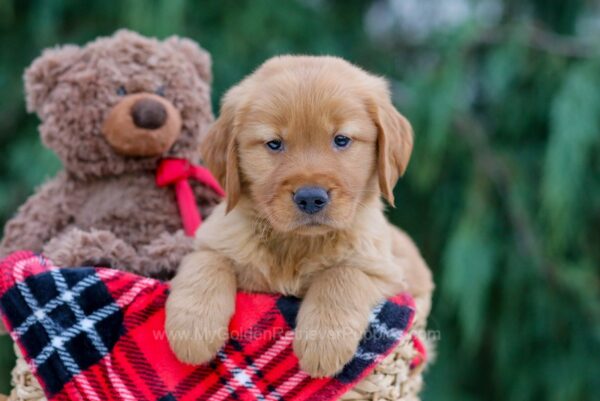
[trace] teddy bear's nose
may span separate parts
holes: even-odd
[[[167,117],[167,112],[164,106],[158,101],[151,99],[140,99],[134,103],[131,109],[131,114],[134,122],[137,127],[145,129],[157,129],[163,126]]]

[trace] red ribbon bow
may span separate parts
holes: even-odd
[[[201,223],[202,219],[197,206],[194,194],[188,179],[193,179],[197,181],[211,189],[221,197],[225,197],[225,192],[207,168],[198,165],[194,165],[185,159],[173,158],[161,159],[156,175],[156,185],[162,187],[170,185],[174,185],[179,212],[182,220],[185,233],[189,236],[194,236],[195,232]]]

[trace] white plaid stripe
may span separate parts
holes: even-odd
[[[102,320],[116,312],[120,309],[117,305],[113,303],[106,306],[96,311],[87,317],[88,320],[91,320],[94,324]],[[81,322],[77,322],[75,325],[64,331],[59,335],[54,335],[54,337],[61,337],[58,341],[62,340],[63,344],[72,339],[81,333],[88,333],[87,327],[83,327]],[[44,363],[57,347],[51,341],[36,357],[33,361],[38,365]]]
[[[58,332],[60,329],[47,315],[43,308],[40,307],[37,301],[30,291],[27,285],[23,281],[16,284],[19,291],[37,319],[47,333],[50,339],[49,345],[46,347],[51,347],[59,356],[63,364],[72,375],[76,375],[80,372],[79,367],[72,357],[63,347],[64,343],[60,343],[60,340],[56,340],[59,336]],[[36,360],[36,366],[40,366],[39,365]]]
[[[264,396],[252,381],[252,377],[286,346],[293,341],[293,331],[289,331],[279,339],[277,343],[244,369],[237,366],[229,359],[225,353],[221,351],[217,354],[219,358],[225,365],[232,374],[236,384],[227,383],[213,396],[215,401],[219,401],[224,399],[229,395],[235,392],[238,387],[242,386],[252,393],[257,400],[264,401],[281,400],[285,395],[291,391],[309,375],[301,371],[285,381],[273,391]],[[372,310],[369,320],[369,328],[378,334],[394,341],[398,340],[403,334],[402,330],[390,327],[378,318],[386,301],[380,303]],[[381,359],[382,355],[373,352],[369,352],[359,347],[354,357],[371,362]]]
[[[54,322],[48,320],[47,315],[59,306],[69,302],[69,298],[63,291],[69,291],[73,300],[79,296],[84,290],[100,281],[97,275],[86,276],[69,290],[64,279],[55,266],[48,266],[51,275],[59,291],[59,296],[45,304],[42,309],[24,282],[24,270],[33,260],[45,266],[47,260],[40,256],[21,261],[15,265],[14,274],[18,288],[29,307],[34,313],[25,320],[15,331],[16,337],[23,335],[35,322],[40,322],[50,337],[50,342],[35,359],[28,364],[33,372],[54,352],[58,354],[62,362],[72,376],[74,384],[84,396],[86,400],[95,401],[102,401],[86,377],[80,373],[80,369],[72,357],[63,347],[64,343],[84,330],[75,331],[76,325],[59,335],[54,328],[58,328]],[[100,321],[99,317],[106,317],[118,310],[118,306],[114,311],[102,310],[86,318]],[[78,304],[76,310],[73,310],[73,305],[68,305],[79,320],[81,314],[86,319]],[[96,332],[96,344],[101,344],[100,348],[106,348]],[[84,329],[89,330],[88,324],[84,324]],[[133,401],[135,398],[127,398]]]
[[[238,387],[243,386],[253,395],[256,400],[261,401],[265,401],[265,398],[261,391],[256,387],[252,380],[253,372],[251,372],[250,365],[245,369],[243,369],[235,365],[222,350],[217,353],[218,358],[221,360],[231,373],[234,380],[239,384],[234,387],[228,383],[225,386],[231,395]],[[220,395],[215,394],[215,400],[219,399]]]
[[[274,391],[270,392],[267,396],[267,401],[278,401],[283,399],[287,393],[288,393],[292,390],[306,378],[310,376],[302,370],[298,370],[293,376],[283,381]],[[288,339],[290,343],[294,340],[294,332],[290,331],[286,333],[286,336],[291,335]]]
[[[137,398],[131,393],[127,387],[123,382],[119,374],[114,371],[112,360],[112,356],[109,352],[104,358],[104,363],[106,367],[109,378],[112,385],[117,391],[119,395],[120,399],[127,401],[137,401]]]
[[[398,340],[403,334],[403,330],[395,328],[390,328],[386,323],[379,320],[379,316],[384,305],[388,303],[387,301],[382,301],[373,309],[370,315],[369,322],[371,327],[378,333],[386,337],[394,340]]]
[[[116,300],[116,304],[121,307],[125,307],[129,305],[140,293],[146,289],[154,287],[154,283],[152,279],[145,278],[138,281],[124,294]]]
[[[84,374],[83,374],[73,376],[73,381],[78,388],[80,393],[83,395],[82,400],[91,401],[106,401],[101,399],[92,386],[89,382]]]
[[[375,331],[376,333],[394,341],[397,341],[403,334],[402,330],[394,328],[390,328],[386,323],[379,320],[379,316],[386,302],[385,300],[376,305],[372,310],[369,319],[369,328]],[[382,356],[380,354],[366,351],[359,346],[355,354],[355,358],[356,358],[371,362],[376,360]]]
[[[82,325],[86,320],[91,322],[94,327],[97,322],[101,321],[121,309],[116,303],[111,303],[87,316],[84,317],[84,320],[78,320],[75,325],[64,331],[61,333],[60,337],[63,343],[67,342],[84,331],[89,336],[90,332],[89,327],[87,324]],[[51,340],[50,342],[38,355],[34,360],[35,364],[39,365],[45,362],[48,358],[55,350]],[[131,299],[134,295],[139,293],[143,289],[147,283],[143,280],[135,284],[130,290],[117,300],[120,304],[125,299]],[[106,348],[102,342],[102,346],[106,351]],[[97,336],[97,332],[94,329],[94,331]]]
[[[370,361],[374,360],[380,356],[380,354],[372,352],[365,352],[359,348],[355,354],[354,357],[360,359],[367,360],[365,361]]]
[[[64,348],[64,344],[82,332],[86,334],[99,353],[106,354],[108,350],[97,332],[94,328],[96,323],[118,311],[119,307],[113,303],[106,306],[86,317],[80,306],[74,301],[86,289],[100,281],[96,275],[86,276],[69,290],[62,274],[57,267],[50,267],[49,271],[59,292],[59,296],[51,300],[42,307],[39,304],[24,281],[24,268],[34,260],[39,263],[45,265],[45,259],[37,257],[23,260],[16,264],[14,273],[18,290],[32,312],[19,327],[15,329],[14,334],[18,337],[22,336],[36,322],[40,323],[49,336],[49,342],[33,360],[33,367],[36,368],[45,362],[55,351],[71,375],[75,376],[79,374],[80,370],[74,359]],[[63,331],[58,325],[49,318],[48,314],[59,306],[67,304],[77,318],[78,322],[68,329]],[[85,384],[80,381],[80,385]],[[86,387],[90,387],[88,382]]]
[[[104,361],[110,381],[114,388],[118,391],[120,399],[127,401],[137,401],[137,399],[129,390],[125,384],[121,379],[120,375],[114,371],[112,360],[112,356],[109,352],[104,358]],[[116,304],[122,306],[128,305],[143,289],[154,287],[154,281],[150,279],[142,279],[135,283],[129,290],[116,300]],[[103,269],[96,272],[98,276],[105,280],[117,275],[116,271]]]
[[[77,296],[86,289],[91,286],[99,282],[100,278],[95,275],[91,276],[88,276],[76,284],[70,291],[72,293]],[[15,329],[14,328],[14,333],[20,336],[24,334],[34,323],[39,321],[33,313],[32,315],[28,316],[24,322]],[[59,297],[53,299],[46,304],[43,309],[47,313],[52,312],[55,308],[64,304],[64,301]]]
[[[81,307],[76,301],[76,296],[79,295],[70,291],[67,284],[59,270],[52,270],[51,273],[60,295],[59,296],[71,310],[74,314],[78,322],[100,355],[106,355],[109,351],[95,328],[96,321],[87,317]]]
[[[377,319],[374,319],[372,327],[377,333],[389,338],[396,340],[402,336],[403,332],[402,330],[395,328],[390,328],[386,323],[382,322]]]
[[[270,401],[274,399],[276,401],[283,399],[286,394],[292,390],[306,378],[309,376],[309,375],[302,371],[298,371],[296,374],[286,380],[278,387],[277,387],[275,391],[268,395],[267,400]]]
[[[74,384],[80,388],[80,392],[84,395],[86,400],[95,401],[101,401],[90,384],[85,376],[74,373],[80,370],[68,352],[63,349],[57,349],[56,351],[59,357],[65,366],[73,376]],[[22,291],[31,296],[29,289],[23,282],[25,269],[30,263],[38,263],[43,266],[47,266],[46,259],[40,256],[34,256],[34,257],[19,261],[15,266],[13,273],[17,287],[28,304],[32,311],[40,309],[34,309],[35,306],[39,306],[36,299],[32,296],[28,301]],[[36,372],[37,366],[33,360],[28,363],[32,372]],[[40,322],[50,337],[53,331],[44,326],[44,322]],[[19,337],[13,333],[13,337],[16,341]],[[57,269],[53,266],[48,266],[50,269]],[[21,288],[18,284],[22,284]]]
[[[24,281],[24,273],[25,269],[29,264],[38,262],[45,266],[46,264],[43,258],[37,257],[39,256],[35,256],[30,258],[24,259],[17,262],[14,267],[13,275],[15,279],[15,282],[20,282]]]
[[[278,400],[282,398],[277,389],[266,396],[254,385],[252,378],[275,357],[289,346],[293,340],[294,335],[293,331],[288,331],[282,336],[264,353],[251,364],[244,369],[237,366],[231,361],[223,351],[219,351],[217,355],[231,373],[237,385],[227,384],[211,397],[211,401],[220,401],[226,399],[227,396],[234,393],[240,386],[247,388],[254,396],[258,400],[266,401],[265,400],[274,398]]]

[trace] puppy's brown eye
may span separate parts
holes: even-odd
[[[348,137],[343,135],[336,135],[334,138],[334,146],[341,149],[349,146],[352,140]]]
[[[266,145],[269,149],[273,151],[278,152],[283,150],[283,142],[280,140],[272,140],[268,142],[267,141]]]

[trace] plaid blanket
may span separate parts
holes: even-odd
[[[380,304],[373,311],[368,329],[355,356],[343,370],[333,378],[313,379],[299,369],[292,347],[295,319],[300,303],[299,299],[274,295],[239,293],[237,297],[236,312],[230,326],[230,340],[210,364],[194,366],[180,363],[171,352],[163,329],[165,317],[164,307],[169,284],[116,270],[86,267],[58,269],[48,259],[30,252],[17,252],[0,263],[0,310],[3,320],[50,400],[248,400],[283,401],[334,400],[368,374],[380,360],[394,348],[411,324],[414,316],[412,298],[401,295]]]

